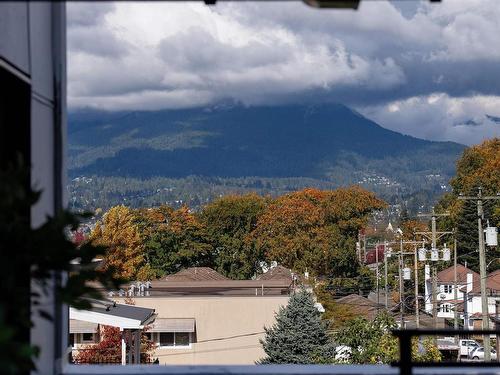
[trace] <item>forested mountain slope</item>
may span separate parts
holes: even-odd
[[[328,182],[336,186],[360,183],[374,190],[391,188],[407,194],[421,189],[440,190],[453,174],[456,160],[465,147],[451,142],[433,142],[419,139],[388,130],[341,104],[291,105],[261,107],[246,107],[239,105],[222,105],[217,107],[176,110],[121,112],[78,111],[69,114],[69,157],[70,177],[87,176],[132,178],[146,180],[156,177],[179,179],[194,176],[206,178],[229,179],[254,178],[273,179],[310,179]]]

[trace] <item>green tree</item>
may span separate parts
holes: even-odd
[[[195,266],[213,266],[213,248],[208,239],[206,228],[188,208],[184,206],[177,210],[165,206],[158,208],[143,210],[139,219],[145,251],[145,258],[151,270],[157,277],[176,272],[184,268]]]
[[[327,363],[333,361],[333,346],[329,336],[328,336],[325,323],[321,319],[320,314],[316,308],[311,294],[303,290],[291,296],[287,307],[282,307],[276,315],[276,323],[270,328],[265,328],[265,338],[260,341],[267,356],[258,363],[265,364],[304,364]]]
[[[263,254],[256,250],[252,241],[248,241],[247,237],[255,228],[259,217],[265,209],[268,200],[255,193],[243,195],[229,195],[216,200],[203,208],[199,216],[200,220],[205,226],[215,252],[214,262],[217,271],[230,278],[237,279],[248,279],[256,273],[256,267],[259,261],[263,259]]]
[[[396,328],[396,324],[393,318],[383,311],[377,315],[373,321],[368,321],[367,319],[359,317],[347,321],[343,327],[334,335],[334,339],[337,345],[348,347],[342,354],[348,357],[348,362],[354,364],[363,364],[390,363],[399,360],[398,340],[391,334],[391,330]],[[419,341],[416,337],[412,342],[412,356],[415,361],[426,362],[437,362],[441,360],[441,356],[439,351],[431,339],[426,339]]]
[[[500,191],[500,138],[494,138],[472,147],[466,149],[461,157],[457,162],[457,169],[456,176],[451,180],[452,192],[443,196],[438,205],[439,209],[449,211],[451,215],[448,219],[440,220],[441,228],[457,228],[458,255],[461,262],[467,261],[468,266],[474,270],[479,272],[478,259],[477,207],[475,202],[458,200],[458,194],[475,195],[479,186],[483,187],[483,193],[487,195],[494,195]],[[500,201],[485,201],[484,206],[484,216],[494,225],[500,225]],[[500,257],[500,252],[498,248],[487,252],[487,262]],[[500,268],[500,264],[494,261],[488,269],[490,271]]]
[[[380,363],[388,363],[394,360],[397,355],[397,339],[391,335],[390,330],[396,328],[396,324],[393,318],[385,313],[381,313],[372,321],[359,317],[349,320],[333,337],[338,346],[346,346],[350,349],[345,352],[349,354],[349,363],[357,364]]]

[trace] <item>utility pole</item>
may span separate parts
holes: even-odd
[[[386,311],[388,308],[388,279],[387,281],[388,276],[388,272],[387,255],[387,241],[385,241],[384,244],[384,267],[385,287],[385,305]]]
[[[398,255],[399,267],[398,266],[399,276],[399,290],[400,312],[401,328],[404,328],[404,305],[403,300],[404,302],[403,293],[403,279],[402,275],[403,261],[403,248],[402,239],[401,241],[401,247],[400,251]]]
[[[454,292],[454,302],[455,300],[454,307],[454,329],[457,330],[458,328],[458,303],[457,298],[458,300],[457,279],[457,240],[455,235],[454,244],[454,284],[453,288]],[[456,340],[458,340],[458,337],[456,337]]]
[[[418,260],[417,249],[415,246],[414,264],[415,294],[415,310],[416,326],[417,330],[420,327],[419,312],[418,289]]]
[[[483,201],[488,200],[496,200],[500,199],[500,195],[494,196],[483,196],[482,191],[482,187],[478,187],[478,192],[476,196],[466,196],[460,195],[457,199],[464,200],[471,200],[476,202],[477,206],[479,251],[480,275],[481,307],[482,305],[482,326],[483,330],[489,329],[489,322],[488,299],[486,289],[486,281],[487,276],[486,271],[486,259],[483,226],[482,221],[484,218]],[[484,350],[484,356],[485,362],[491,362],[491,354],[490,335],[484,335],[484,340],[483,344]]]
[[[377,300],[377,311],[378,311],[380,303],[380,299],[379,282],[379,253],[378,255],[379,250],[379,246],[378,242],[375,246],[376,264],[376,280]]]
[[[422,241],[405,241],[401,238],[398,242],[394,241],[390,242],[390,244],[397,244],[399,241],[400,251],[392,253],[392,255],[398,255],[398,268],[399,290],[399,294],[400,316],[402,328],[404,323],[404,314],[405,310],[404,301],[404,288],[403,265],[404,265],[403,258],[404,255],[410,255],[414,256],[415,260],[414,270],[415,274],[415,284],[416,304],[416,308],[418,311],[418,272],[417,255],[417,251],[409,252],[405,252],[403,246],[405,244],[412,245],[416,246],[422,243]],[[387,250],[389,242],[385,241],[384,244],[384,269],[386,282],[385,285],[385,292],[386,296],[385,300],[386,310],[388,307],[388,285],[387,280],[388,276],[387,265]],[[417,310],[416,318],[416,322],[417,328],[419,325],[419,319],[418,312]]]
[[[437,240],[443,236],[447,234],[452,234],[455,232],[448,231],[438,232],[437,229],[436,220],[438,217],[449,216],[449,213],[437,214],[433,208],[431,214],[418,214],[419,217],[431,217],[431,231],[421,232],[415,232],[415,234],[423,235],[431,239],[431,251],[435,251],[437,248]],[[434,328],[437,328],[438,324],[437,315],[437,273],[435,265],[432,269],[432,297],[433,313],[432,311],[433,318]]]
[[[432,267],[432,304],[433,310],[432,308],[433,321],[434,329],[438,329],[437,308],[437,276],[436,267]]]

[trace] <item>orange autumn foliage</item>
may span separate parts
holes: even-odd
[[[307,270],[317,275],[326,275],[330,273],[332,266],[332,262],[350,261],[355,250],[354,242],[358,230],[365,225],[371,212],[385,207],[385,203],[377,198],[374,194],[356,186],[332,191],[323,191],[316,189],[306,189],[279,197],[270,203],[259,219],[251,238],[256,243],[256,248],[262,250],[269,261],[277,261],[285,266],[300,272]]]

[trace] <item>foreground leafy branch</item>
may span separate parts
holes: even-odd
[[[89,216],[85,214],[77,215],[65,210],[59,212],[37,228],[31,226],[31,209],[40,200],[41,192],[31,189],[29,168],[18,162],[0,170],[0,264],[4,265],[0,277],[2,288],[2,301],[0,305],[0,366],[2,373],[11,374],[24,373],[35,368],[33,359],[39,354],[40,348],[31,346],[29,332],[37,315],[47,319],[53,319],[51,312],[54,304],[42,304],[43,298],[55,290],[56,306],[63,303],[79,308],[91,307],[88,298],[99,298],[100,294],[96,289],[89,285],[88,281],[94,281],[108,288],[119,288],[120,280],[113,278],[113,269],[101,270],[95,267],[95,258],[105,253],[105,248],[87,243],[78,247],[71,242],[68,233],[77,229],[80,222]],[[74,263],[78,263],[77,270]]]

